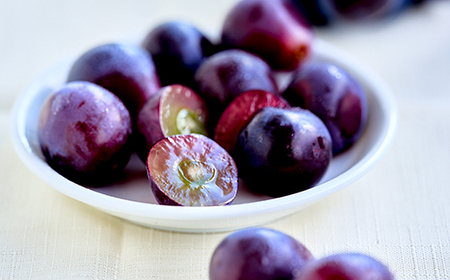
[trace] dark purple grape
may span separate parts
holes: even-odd
[[[88,82],[72,82],[67,84],[55,93],[45,102],[40,114],[38,130],[39,143],[49,165],[58,172],[69,179],[78,183],[92,185],[100,185],[109,182],[111,178],[125,167],[130,157],[132,150],[128,141],[132,132],[130,115],[128,111],[120,100],[114,94],[99,86]]]
[[[332,255],[310,262],[304,266],[299,277],[295,280],[376,280],[394,280],[394,277],[386,265],[375,259],[367,255],[358,253],[342,253],[340,254]]]
[[[276,70],[293,70],[311,54],[311,46],[314,36],[314,34],[308,22],[299,11],[297,7],[289,0],[244,0],[238,2],[228,14],[225,20],[222,32],[222,41],[225,46],[243,49],[258,55],[268,62],[271,67]]]
[[[354,21],[373,20],[380,20],[384,18],[395,16],[407,8],[415,3],[422,2],[422,0],[340,0],[293,0],[308,20],[311,23],[318,26],[330,25],[340,20]]]
[[[405,5],[418,5],[418,6],[423,4],[427,2],[428,1],[430,0],[405,0]]]
[[[336,12],[341,16],[347,19],[356,20],[361,20],[375,17],[379,17],[387,14],[399,7],[403,4],[404,0],[331,0],[331,5]]]
[[[307,110],[299,108],[284,109],[269,107],[265,107],[255,115],[248,125],[243,129],[239,136],[236,144],[234,156],[238,167],[240,176],[245,182],[248,188],[255,192],[275,197],[289,195],[312,187],[321,179],[328,167],[332,156],[332,147],[331,138],[327,129],[321,120],[315,115]]]
[[[359,83],[343,69],[331,63],[319,62],[312,62],[304,65],[294,74],[291,83],[282,95],[292,106],[298,106],[310,110],[322,119],[329,131],[333,141],[333,154],[336,155],[346,150],[350,147],[358,140],[362,133],[366,123],[368,112],[367,98],[363,89]]]
[[[154,96],[160,87],[160,82],[151,56],[143,49],[137,46],[121,44],[104,44],[96,47],[88,51],[78,58],[72,67],[68,76],[68,81],[88,81],[99,85],[112,92],[120,98],[128,109],[133,119],[141,106],[149,99]]]
[[[332,23],[333,18],[329,11],[328,12],[327,0],[292,0],[298,6],[300,10],[309,22],[314,25],[319,26],[324,26]]]
[[[234,199],[236,195],[238,186],[238,178],[237,169],[233,159],[222,147],[208,137],[198,134],[187,134],[185,135],[176,135],[165,138],[159,141],[153,145],[149,153],[147,161],[147,171],[152,190],[158,203],[164,205],[187,206],[220,206],[230,204]]]
[[[200,90],[199,94],[204,98],[211,114],[211,125],[214,127],[225,108],[235,97],[244,92],[251,90],[262,90],[274,93],[278,93],[278,88],[273,71],[264,60],[253,54],[241,50],[233,49],[219,52],[213,55],[204,61],[195,74],[195,79]]]
[[[210,260],[209,275],[209,280],[265,280],[284,279],[288,280],[293,279],[298,275],[305,264],[313,260],[314,258],[308,249],[302,244],[290,236],[281,232],[270,229],[262,228],[251,228],[238,231],[231,234],[222,241],[215,250]]]
[[[204,59],[214,53],[216,47],[194,26],[190,24],[182,22],[171,21],[160,25],[155,28],[148,34],[143,43],[143,47],[152,55],[158,73],[163,86],[175,84],[181,84],[189,87],[195,90],[194,76],[195,72]]]

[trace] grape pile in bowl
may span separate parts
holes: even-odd
[[[295,5],[288,0],[279,1],[243,0],[228,12],[223,28],[206,36],[194,26],[186,22],[168,21],[152,28],[145,34],[100,45],[60,60],[34,79],[17,100],[13,110],[11,134],[15,150],[26,167],[51,187],[69,197],[124,220],[159,229],[194,232],[215,232],[263,224],[297,212],[355,182],[376,165],[389,148],[395,135],[397,124],[397,111],[392,92],[380,77],[349,54],[318,38]],[[246,30],[239,30],[241,24],[233,20],[234,11],[242,11],[249,6]],[[264,51],[284,53],[280,61],[265,59]],[[236,34],[225,30],[226,25],[236,26]],[[294,60],[295,67],[287,63],[286,56]],[[174,205],[205,206],[210,207],[178,207]],[[257,45],[264,46],[259,53]]]
[[[133,153],[137,154],[146,168],[149,185],[158,203],[166,205],[189,206],[218,206],[231,204],[242,184],[253,193],[274,197],[283,197],[312,188],[323,178],[333,157],[350,149],[360,138],[368,118],[368,102],[365,91],[356,78],[331,61],[312,61],[314,36],[313,30],[296,5],[288,0],[242,0],[230,10],[225,20],[219,42],[212,42],[197,28],[189,23],[174,21],[164,23],[151,30],[140,45],[113,43],[96,46],[78,57],[71,67],[65,83],[48,98],[40,111],[38,129],[39,144],[47,162],[55,171],[74,182],[89,187],[96,187],[108,184],[118,179]],[[282,76],[286,82],[284,86],[280,81]]]

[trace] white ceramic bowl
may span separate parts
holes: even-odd
[[[72,198],[92,206],[110,214],[141,225],[168,230],[194,232],[208,232],[232,230],[266,223],[292,214],[345,187],[369,171],[385,153],[394,136],[397,123],[397,113],[395,103],[390,90],[380,78],[350,56],[330,44],[318,39],[314,46],[314,59],[330,61],[344,68],[360,81],[367,92],[369,104],[369,114],[367,126],[360,140],[349,150],[333,159],[324,177],[317,186],[302,192],[279,198],[271,198],[253,194],[241,188],[232,205],[221,207],[187,207],[165,206],[156,204],[147,179],[144,166],[135,155],[126,168],[128,176],[126,180],[106,187],[91,189],[78,185],[64,178],[48,166],[42,154],[37,138],[37,122],[41,107],[45,99],[65,82],[69,70],[76,57],[68,58],[55,65],[33,81],[16,102],[13,113],[12,138],[16,151],[27,167],[40,178],[56,190]]]

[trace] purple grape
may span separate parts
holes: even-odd
[[[311,45],[314,38],[314,34],[307,21],[291,0],[244,0],[238,2],[228,14],[225,20],[222,32],[222,40],[224,45],[233,48],[240,48],[256,54],[260,56],[269,63],[272,68],[276,70],[293,70],[311,54]]]
[[[332,156],[332,147],[331,138],[327,129],[321,120],[315,115],[307,110],[299,108],[284,109],[269,107],[265,107],[258,112],[240,134],[236,144],[234,156],[239,169],[240,176],[245,182],[248,188],[255,192],[275,197],[289,195],[312,187],[321,179],[328,167]]]
[[[351,76],[341,68],[333,64],[324,62],[312,62],[305,64],[296,71],[290,84],[282,95],[292,106],[298,106],[309,110],[321,118],[329,130],[333,143],[333,154],[336,155],[348,149],[358,140],[362,133],[365,126],[368,114],[368,107],[366,94],[360,84]]]
[[[41,148],[49,165],[58,172],[69,179],[78,183],[95,186],[110,182],[110,178],[116,178],[116,174],[124,168],[128,161],[132,152],[129,140],[132,131],[130,115],[128,111],[120,100],[114,94],[99,86],[88,82],[72,82],[67,84],[55,93],[45,102],[40,114],[38,130],[38,135]]]
[[[323,26],[327,25],[331,23],[333,19],[326,7],[326,0],[292,0],[298,6],[300,10],[311,24],[318,26]]]
[[[104,44],[89,50],[76,60],[71,69],[68,76],[68,81],[88,81],[99,85],[110,91],[116,95],[122,100],[134,119],[137,112],[147,100],[154,96],[160,87],[160,82],[151,56],[143,49],[137,46],[121,44]]]
[[[194,76],[195,72],[204,59],[214,53],[216,47],[194,26],[185,22],[170,21],[162,24],[153,29],[146,37],[142,45],[152,56],[160,79],[163,86],[175,84],[181,84],[189,87],[195,90]]]
[[[209,280],[254,280],[293,279],[298,275],[305,264],[313,260],[314,258],[308,249],[302,244],[290,236],[281,232],[270,229],[262,228],[251,228],[235,232],[226,237],[216,248],[210,260],[209,275]]]
[[[332,0],[333,5],[339,13],[350,18],[361,18],[366,17],[372,13],[373,13],[382,7],[385,3],[390,0]]]

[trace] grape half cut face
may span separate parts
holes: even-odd
[[[218,206],[230,204],[234,199],[236,195],[238,186],[238,179],[237,168],[231,156],[219,145],[211,139],[205,136],[197,134],[188,134],[184,135],[177,135],[162,139],[153,146],[148,155],[147,166],[148,177],[151,184],[152,190],[158,203],[166,205],[187,206]]]

